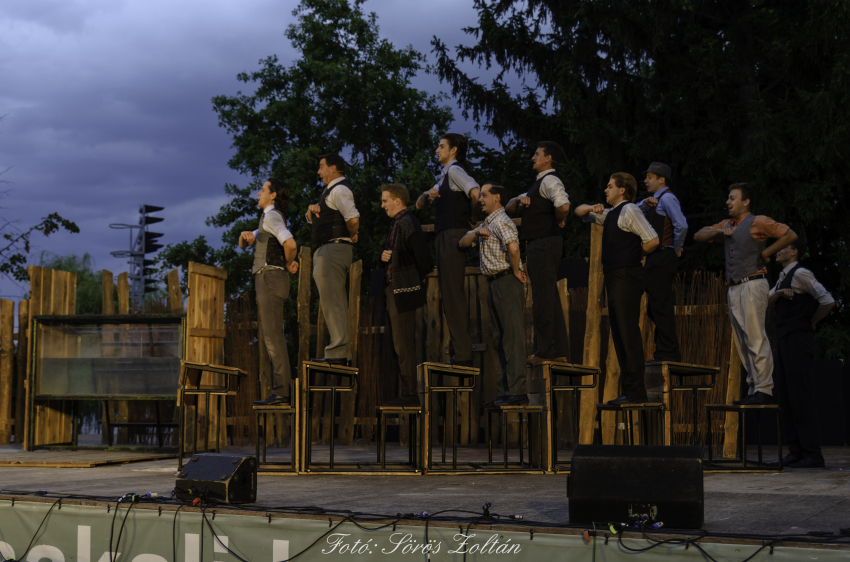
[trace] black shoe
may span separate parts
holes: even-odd
[[[484,406],[485,407],[497,406],[504,402],[504,400],[508,397],[504,396],[499,396],[490,401],[485,403]]]
[[[398,397],[383,404],[382,407],[420,407],[420,404],[418,396],[410,396]]]
[[[290,404],[290,398],[288,397],[279,396],[275,394],[271,394],[269,397],[263,400],[254,401],[253,404],[259,406],[270,406],[275,405]]]
[[[758,391],[753,394],[753,396],[746,400],[741,400],[741,405],[759,406],[766,405],[773,405],[777,403],[775,397]]]
[[[350,361],[346,358],[312,358],[308,361],[313,362],[324,363],[328,365],[334,365],[347,367],[350,366]]]
[[[790,453],[784,457],[783,456],[782,462],[783,466],[788,466],[793,464],[803,459],[803,455],[795,453]],[[779,463],[771,463],[777,465]]]
[[[648,402],[648,397],[645,393],[641,395],[635,395],[631,396],[627,395],[623,395],[615,399],[608,402],[608,404],[613,405],[628,404],[643,403]]]
[[[791,463],[786,466],[797,469],[800,468],[825,468],[825,463],[823,459],[819,459],[812,457],[807,457],[802,459],[795,462]]]
[[[473,359],[467,360],[462,360],[450,359],[447,364],[452,366],[469,367],[473,367]]]
[[[523,394],[524,395],[510,395],[506,396],[504,401],[497,405],[504,406],[515,406],[524,405],[528,403],[528,399],[527,395]]]

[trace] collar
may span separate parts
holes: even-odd
[[[792,269],[798,264],[798,261],[794,261],[789,264],[783,268],[783,272],[787,277],[787,275],[790,271]]]
[[[537,181],[543,177],[548,174],[553,173],[556,171],[554,168],[550,168],[552,169],[545,170],[539,173],[536,177]]]
[[[263,209],[264,213],[265,214],[271,212],[273,209],[274,211],[274,205],[273,203],[267,206]]]
[[[730,227],[733,227],[738,225],[752,213],[748,212],[747,212],[735,218],[730,218]]]
[[[500,207],[485,218],[485,224],[489,225],[501,214],[505,214],[505,210],[504,207]]]
[[[651,196],[658,198],[659,196],[670,189],[670,188],[666,186],[656,191],[655,193],[651,194]]]
[[[620,206],[626,203],[630,203],[626,200],[624,198],[621,202],[616,205],[615,204],[612,208],[612,210],[615,209]]]
[[[346,179],[345,178],[344,174],[342,177],[336,178],[326,185],[326,189],[328,189],[332,187],[344,179]]]
[[[397,213],[393,216],[391,220],[393,225],[399,221],[409,210],[410,209],[404,208]]]
[[[457,162],[456,158],[448,163],[447,163],[442,170],[442,174],[443,176],[447,174],[449,169],[453,164]]]

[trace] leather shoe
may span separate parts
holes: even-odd
[[[290,404],[290,398],[288,397],[279,396],[275,394],[271,394],[269,397],[263,400],[254,401],[253,404],[260,406],[268,406],[286,404]]]
[[[752,396],[747,399],[741,401],[741,405],[759,406],[766,405],[772,405],[777,403],[775,397],[761,392],[757,390]]]
[[[542,358],[538,356],[534,355],[531,355],[527,357],[526,363],[532,365],[542,363],[548,361],[553,361],[553,359]]]
[[[804,457],[802,459],[787,465],[788,467],[797,469],[808,468],[825,468],[825,463],[823,459],[819,459],[812,457]]]
[[[313,362],[324,363],[328,365],[333,365],[349,367],[351,362],[346,358],[312,358],[308,361]]]
[[[483,407],[488,407],[500,405],[508,397],[504,396],[497,396],[497,397],[490,401],[485,403]]]
[[[623,395],[613,400],[611,400],[607,403],[613,405],[626,404],[643,403],[648,402],[648,398],[646,394],[641,395],[635,395],[631,396],[627,395]]]
[[[803,459],[803,455],[795,453],[790,453],[783,457],[782,462],[783,466],[788,466],[797,462]]]
[[[473,367],[473,359],[467,360],[457,360],[452,358],[446,363],[452,366],[469,367]]]
[[[418,396],[414,395],[412,396],[408,396],[398,397],[383,404],[384,407],[420,407],[420,404]]]
[[[514,406],[523,405],[528,403],[528,399],[527,395],[510,395],[506,396],[504,401],[497,405],[504,406]]]

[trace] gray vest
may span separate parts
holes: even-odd
[[[726,279],[729,284],[737,283],[744,277],[766,267],[761,255],[765,247],[765,241],[759,241],[751,236],[750,229],[755,216],[750,213],[737,227],[731,236],[724,236],[724,242],[726,273]]]
[[[264,229],[264,218],[266,213],[265,212],[260,215],[257,239],[255,241],[255,245],[254,260],[252,270],[253,275],[258,273],[261,268],[268,265],[284,268],[286,263],[282,246],[275,237]],[[276,209],[269,212],[279,213]]]

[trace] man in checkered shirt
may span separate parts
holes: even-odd
[[[490,312],[493,347],[488,352],[497,354],[501,368],[497,376],[497,398],[486,405],[519,405],[527,403],[525,364],[525,331],[523,323],[526,275],[521,269],[518,230],[504,210],[503,202],[507,202],[507,191],[504,186],[488,181],[481,188],[479,199],[487,216],[483,224],[465,235],[459,242],[461,249],[480,244],[481,270],[488,280],[488,303]]]

